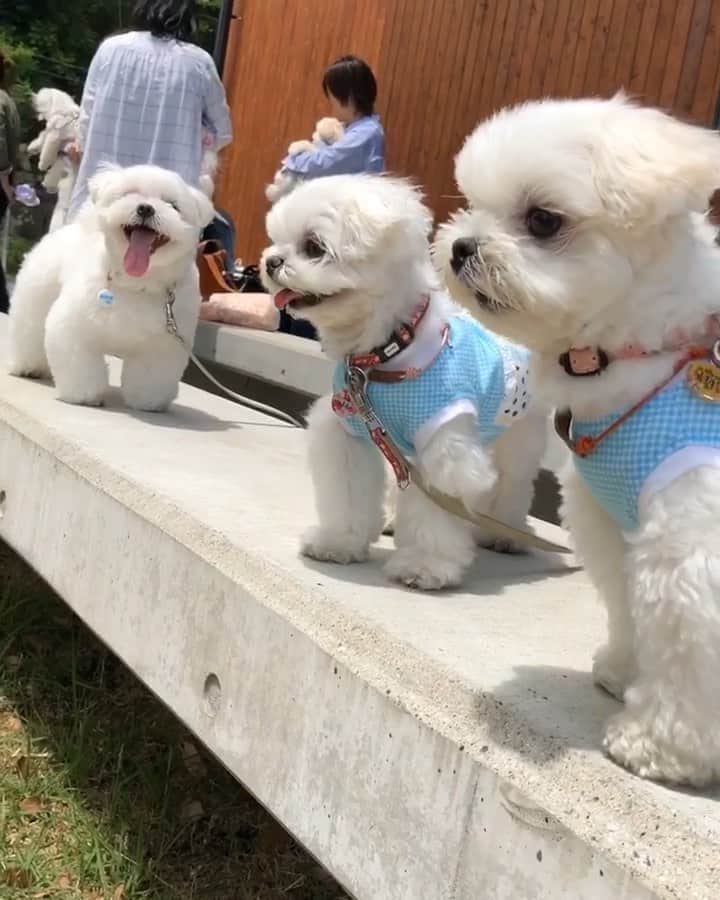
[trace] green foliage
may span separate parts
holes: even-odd
[[[15,82],[11,89],[21,112],[26,138],[37,131],[30,102],[30,94],[42,87],[55,87],[67,92],[79,101],[90,60],[102,39],[113,32],[130,26],[135,0],[9,0],[0,4],[0,47],[8,53],[15,67]],[[211,52],[213,46],[216,21],[222,0],[198,0],[198,42]]]
[[[31,239],[20,237],[12,237],[9,242],[8,249],[8,261],[7,274],[11,276],[16,274],[20,267],[25,256],[32,248],[34,241]]]

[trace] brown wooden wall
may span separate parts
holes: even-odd
[[[621,86],[637,97],[703,124],[713,124],[720,86],[720,0],[236,0],[224,77],[234,117],[235,139],[224,160],[218,200],[236,218],[238,253],[248,262],[255,260],[265,243],[264,220],[267,204],[263,192],[291,140],[311,136],[316,118],[328,113],[320,85],[324,67],[340,54],[353,53],[368,59],[379,81],[379,108],[386,130],[389,168],[421,182],[439,219],[458,206],[453,178],[453,158],[464,138],[480,120],[507,103],[544,96],[609,95]]]

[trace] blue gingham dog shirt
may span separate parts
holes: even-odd
[[[524,348],[509,343],[492,334],[468,316],[457,314],[448,318],[448,340],[435,359],[415,377],[394,383],[368,382],[367,396],[374,411],[399,449],[411,459],[424,448],[437,430],[458,415],[471,414],[476,417],[479,436],[483,445],[494,441],[511,425],[527,413],[531,399],[528,384],[529,352]],[[343,422],[354,436],[370,440],[365,424],[356,414],[341,415]],[[345,366],[340,362],[334,371],[333,388],[336,396],[341,396],[345,386]]]
[[[701,465],[720,465],[720,406],[696,396],[688,385],[684,370],[661,391],[602,441],[587,457],[574,456],[576,468],[597,500],[626,534],[633,532],[639,525],[638,507],[642,502],[686,472]],[[572,421],[572,440],[588,435],[596,436],[615,421],[622,411],[593,421]]]

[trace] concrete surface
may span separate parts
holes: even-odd
[[[615,767],[599,753],[602,720],[619,706],[592,686],[588,670],[592,653],[603,634],[603,616],[584,575],[551,556],[506,557],[483,553],[464,592],[422,596],[386,584],[378,568],[389,546],[379,545],[370,564],[345,569],[311,564],[296,556],[298,534],[312,519],[310,487],[302,460],[303,434],[185,385],[171,414],[154,416],[128,412],[115,393],[107,409],[86,409],[57,403],[49,385],[0,376],[0,535],[20,552],[82,617],[339,880],[360,900],[713,900],[718,897],[720,822],[719,796],[682,793],[642,782]]]

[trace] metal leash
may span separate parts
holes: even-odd
[[[273,407],[230,390],[211,374],[206,367],[202,364],[179,332],[173,309],[175,298],[174,291],[168,290],[165,307],[166,327],[168,333],[180,343],[194,364],[208,380],[226,395],[241,405],[285,422],[295,427],[306,428],[305,424],[302,420]]]

